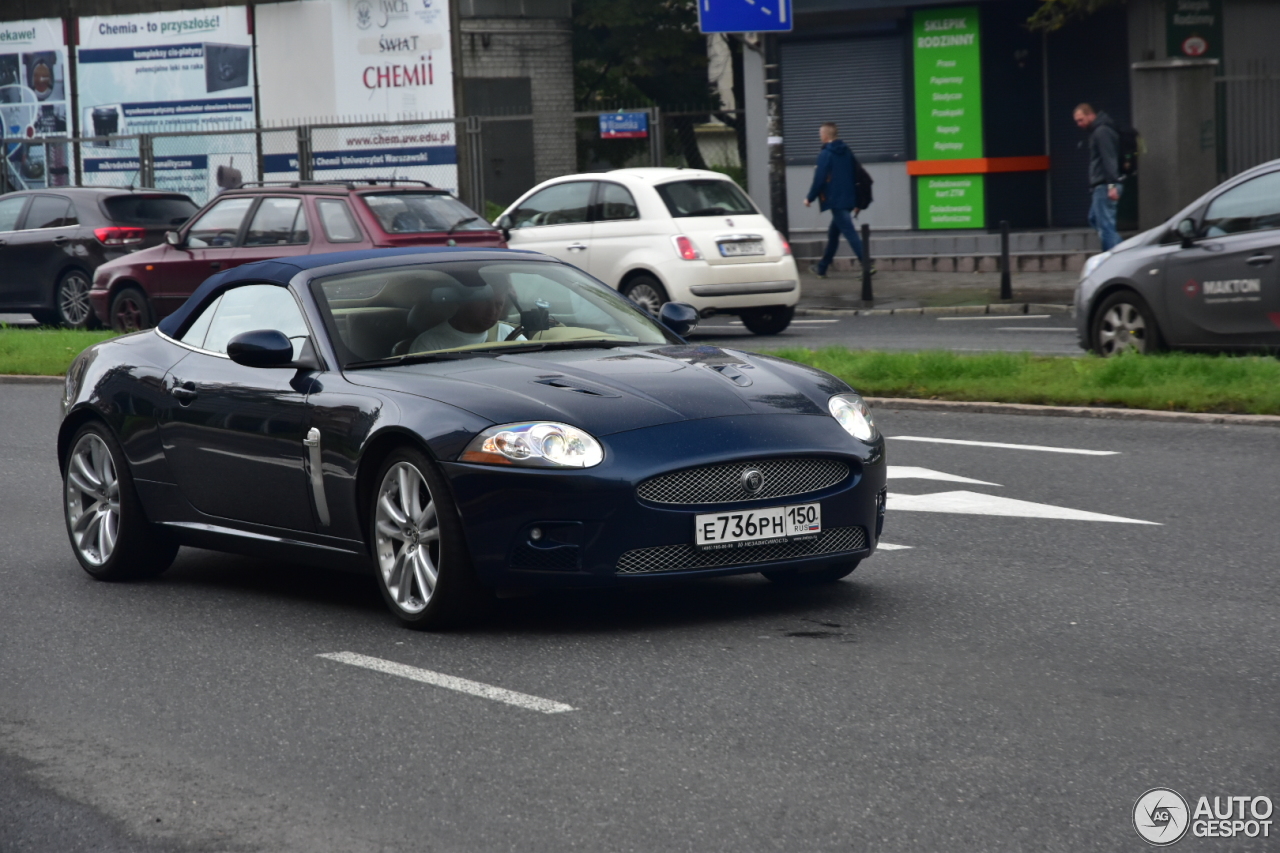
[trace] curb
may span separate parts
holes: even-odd
[[[910,315],[914,316],[947,315],[1007,315],[1030,314],[1059,314],[1074,315],[1074,306],[1062,304],[1028,303],[995,303],[984,305],[896,308],[862,308],[858,309],[828,308],[816,306],[804,307],[797,307],[795,314],[801,316],[871,316]]]
[[[1181,412],[1103,407],[1056,406],[1025,404],[931,400],[902,398],[864,397],[871,406],[900,410],[937,411],[1087,418],[1101,419],[1271,427],[1280,429],[1280,416]]]
[[[38,385],[53,384],[62,384],[64,381],[64,376],[20,375],[4,374],[0,374],[0,384],[34,384]]]

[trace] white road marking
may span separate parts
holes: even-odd
[[[318,657],[401,677],[428,684],[546,714],[560,713],[577,710],[570,705],[469,680],[346,651],[321,654]]]
[[[1032,502],[965,491],[954,491],[922,495],[905,495],[892,492],[888,493],[887,508],[894,511],[909,511],[1070,520],[1137,524],[1161,526],[1159,523],[1109,515]]]
[[[1096,456],[1119,455],[1119,452],[1032,445],[977,441],[913,436],[892,436],[891,439],[897,441],[911,441],[969,446],[1049,452]]]
[[[877,550],[885,550],[889,551],[898,550],[907,550],[912,548],[915,546],[908,546],[881,542],[877,544]]]
[[[1005,321],[1031,319],[1046,319],[1051,316],[1048,314],[1027,314],[1025,315],[993,315],[971,316],[946,316],[936,317],[940,321]]]
[[[954,482],[998,487],[1000,484],[968,478],[922,467],[888,465],[887,470],[887,479],[921,479]]]
[[[998,327],[996,331],[1015,332],[1074,332],[1077,330],[1073,327]]]

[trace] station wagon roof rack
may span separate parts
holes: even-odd
[[[341,186],[353,190],[361,186],[371,186],[386,185],[393,187],[400,185],[418,185],[430,189],[439,189],[425,181],[394,177],[390,178],[373,178],[322,180],[286,180],[264,181],[244,181],[235,189],[254,187],[281,187],[296,188],[316,186]]]

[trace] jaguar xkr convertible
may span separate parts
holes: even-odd
[[[415,250],[328,254],[249,264],[215,275],[157,327],[92,346],[76,359],[67,375],[57,450],[65,485],[65,520],[74,554],[87,573],[104,580],[153,576],[169,567],[181,545],[371,571],[394,615],[413,627],[431,627],[465,618],[487,595],[540,588],[643,584],[659,579],[759,572],[779,583],[821,583],[844,578],[877,547],[885,505],[884,443],[863,400],[842,380],[787,360],[685,342],[698,317],[690,306],[669,302],[657,318],[571,265],[526,251]]]

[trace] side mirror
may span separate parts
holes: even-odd
[[[230,359],[238,364],[251,367],[287,367],[294,361],[293,346],[288,337],[276,330],[255,330],[236,335],[228,342],[227,353]]]
[[[658,320],[678,336],[685,337],[697,328],[699,317],[697,309],[688,303],[668,302],[661,307]]]
[[[1191,248],[1197,236],[1197,229],[1195,221],[1190,218],[1185,218],[1178,223],[1177,227],[1177,231],[1182,241],[1182,248]]]
[[[512,221],[509,215],[505,214],[500,216],[495,224],[501,232],[504,241],[509,241],[511,235]]]
[[[177,231],[166,231],[164,237],[165,241],[167,244],[176,248],[180,248],[184,242],[179,232]]]

